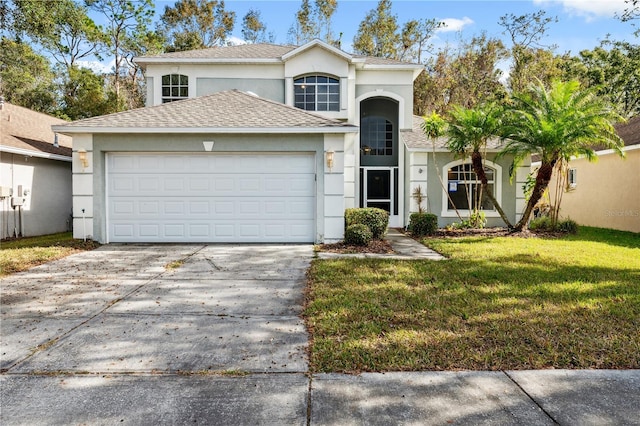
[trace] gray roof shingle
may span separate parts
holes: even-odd
[[[254,59],[256,62],[265,61],[281,62],[283,56],[299,47],[291,45],[280,45],[259,43],[257,44],[249,44],[229,46],[224,46],[193,50],[178,52],[165,53],[153,56],[146,56],[135,58],[135,62],[143,64],[151,61],[156,62],[163,59],[170,61],[181,60],[196,60],[201,61],[205,60],[222,61],[227,61],[231,62],[236,61],[250,62]],[[397,60],[359,55],[353,54],[352,58],[364,59],[364,63],[370,65],[401,65],[405,66],[409,65],[418,66],[415,64]]]
[[[434,146],[434,142],[425,135],[422,129],[423,117],[414,115],[413,117],[412,130],[402,130],[400,133],[401,137],[408,149],[435,149],[437,151],[449,151],[446,145],[447,139],[446,137],[440,137],[435,140],[435,148]],[[488,140],[487,149],[493,150],[502,148],[503,144],[498,138]]]
[[[231,90],[214,93],[210,95],[187,99],[155,106],[147,107],[76,121],[59,127],[59,131],[73,133],[85,128],[97,132],[117,129],[121,131],[135,131],[139,132],[170,129],[178,131],[189,129],[201,129],[209,131],[276,130],[274,129],[298,130],[303,133],[312,129],[318,129],[351,131],[356,127],[345,123],[236,90]]]
[[[71,138],[62,135],[58,136],[59,147],[54,146],[55,135],[51,128],[52,125],[59,125],[67,123],[66,121],[22,107],[5,102],[0,109],[0,150],[7,150],[2,148],[13,148],[45,154],[52,154],[71,158]]]

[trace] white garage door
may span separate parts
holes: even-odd
[[[107,201],[109,238],[111,242],[313,242],[315,238],[315,158],[313,153],[243,154],[202,153],[188,154],[110,153],[107,157]]]

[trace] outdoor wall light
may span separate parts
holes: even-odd
[[[79,149],[81,150],[78,150],[78,157],[83,167],[84,168],[88,168],[89,164],[89,162],[87,156],[87,151],[83,149]]]
[[[327,167],[331,170],[333,166],[334,162],[334,151],[332,150],[330,150],[326,152],[326,161]]]

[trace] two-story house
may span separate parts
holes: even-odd
[[[420,128],[421,118],[413,116],[413,82],[423,69],[421,65],[349,54],[317,39],[300,47],[259,44],[222,47],[136,58],[136,62],[145,68],[148,106],[140,109],[82,120],[54,129],[74,137],[74,209],[76,237],[84,230],[99,242],[333,242],[343,238],[345,207],[379,207],[390,212],[390,227],[406,227],[410,212],[417,210],[411,194],[419,185],[427,197],[427,209],[439,215],[441,225],[458,219],[447,195],[455,195],[463,205],[466,197],[461,183],[473,178],[469,164],[452,156],[439,140],[435,144],[425,138]],[[514,220],[525,201],[519,184],[509,185],[507,160],[487,163],[497,197]],[[499,217],[489,208],[486,214],[498,225]],[[528,164],[518,176],[520,182],[525,180]]]

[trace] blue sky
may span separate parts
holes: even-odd
[[[547,45],[556,45],[558,53],[570,52],[576,55],[580,50],[595,48],[609,33],[614,40],[633,40],[634,27],[629,23],[624,23],[615,18],[616,13],[621,14],[625,7],[624,0],[479,0],[392,0],[393,11],[397,16],[399,24],[415,18],[434,18],[445,22],[447,26],[441,29],[432,41],[436,47],[446,45],[455,46],[460,37],[467,39],[484,31],[489,35],[506,40],[498,23],[499,17],[508,13],[519,15],[545,9],[547,16],[557,16],[559,21],[551,26],[543,42]],[[242,18],[250,8],[259,10],[268,30],[276,35],[275,43],[287,44],[287,33],[293,22],[301,0],[282,0],[278,1],[262,0],[226,0],[226,8],[236,12],[236,24],[232,36],[236,39],[241,39]],[[350,52],[353,39],[360,23],[368,12],[377,5],[377,1],[359,0],[339,0],[337,10],[333,18],[333,28],[336,33],[342,32],[342,48]],[[162,14],[165,6],[172,6],[176,0],[156,0],[156,18]]]
[[[544,9],[548,16],[557,16],[559,21],[550,28],[547,43],[558,45],[558,52],[570,51],[577,53],[583,49],[595,47],[609,32],[616,39],[631,39],[634,28],[628,23],[623,23],[613,17],[616,12],[621,13],[625,6],[624,0],[522,0],[498,1],[474,0],[470,1],[402,0],[393,0],[393,10],[400,24],[414,18],[433,18],[447,22],[448,26],[437,34],[436,43],[455,43],[461,30],[461,36],[467,38],[485,31],[491,36],[502,37],[502,28],[497,25],[499,17],[507,13],[518,15]],[[233,33],[235,37],[241,38],[241,19],[251,7],[260,10],[269,30],[275,32],[277,43],[287,43],[287,32],[294,20],[294,16],[300,4],[300,0],[280,1],[264,1],[226,0],[226,7],[237,12],[237,23]],[[377,1],[355,0],[339,0],[337,10],[333,20],[333,27],[336,32],[343,32],[343,47],[348,51],[360,23],[367,13],[377,5]],[[175,2],[162,0],[157,2],[159,12]]]

